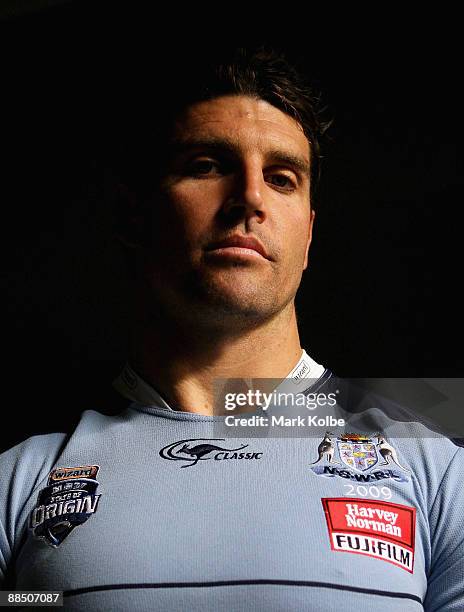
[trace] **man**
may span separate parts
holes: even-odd
[[[132,404],[112,418],[87,409],[72,434],[48,434],[31,438],[0,456],[0,569],[7,589],[64,591],[65,610],[354,610],[370,604],[380,611],[463,610],[462,449],[407,418],[399,419],[371,404],[350,417],[344,401],[331,402],[338,390],[331,374],[300,347],[294,299],[308,261],[315,216],[312,195],[318,172],[320,124],[314,98],[296,73],[281,57],[262,51],[249,55],[243,53],[209,71],[196,70],[193,81],[173,90],[163,115],[157,114],[142,134],[132,125],[136,146],[122,167],[128,172],[121,193],[118,229],[135,277],[133,331],[129,362],[115,386]],[[250,402],[236,412],[221,411],[216,398],[237,380],[273,379],[271,391],[286,390],[320,403],[323,426],[309,437],[296,431],[301,422],[276,401],[261,410],[262,404]],[[241,424],[243,410],[247,416],[270,415],[259,433],[262,421]],[[141,144],[152,138],[153,155]],[[150,108],[141,113],[141,127],[150,115]],[[280,435],[289,424],[292,433]]]

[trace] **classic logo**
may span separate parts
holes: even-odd
[[[38,501],[30,516],[29,526],[35,538],[41,539],[54,548],[59,546],[75,527],[87,521],[90,516],[97,510],[100,494],[96,494],[99,483],[95,480],[100,466],[86,466],[56,468],[50,472],[48,479],[47,486],[39,492]]]
[[[389,478],[401,482],[408,482],[409,478],[404,474],[410,472],[399,462],[396,450],[387,441],[384,435],[378,433],[368,436],[363,434],[347,433],[335,438],[335,434],[327,431],[323,439],[318,446],[318,458],[310,465],[313,472],[318,475],[329,477],[336,476],[361,482],[370,482]]]
[[[389,562],[413,574],[415,535],[416,508],[388,502],[342,497],[344,498],[322,498],[322,502],[326,518],[330,540],[332,550],[366,555]]]
[[[213,444],[210,442],[225,442],[225,439],[187,439],[172,443],[160,450],[159,453],[162,458],[170,460],[187,462],[179,467],[183,468],[193,466],[199,462],[211,459],[218,461],[227,460],[238,460],[247,459],[249,460],[260,459],[263,454],[262,452],[237,452],[249,447],[248,443],[237,448],[228,448],[221,445]]]

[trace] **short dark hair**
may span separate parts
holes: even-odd
[[[157,172],[163,173],[163,165],[175,118],[187,108],[193,104],[227,95],[244,95],[264,100],[293,118],[300,124],[309,142],[311,157],[311,198],[320,177],[321,157],[321,139],[331,122],[322,118],[326,109],[321,106],[320,96],[309,83],[306,78],[281,52],[261,46],[255,50],[240,48],[211,57],[211,53],[196,53],[190,58],[168,63],[156,71],[153,78],[134,79],[128,89],[131,99],[123,97],[120,113],[115,126],[120,136],[117,145],[112,147],[114,163],[116,174],[122,182],[137,188],[148,183],[152,186],[160,177]],[[157,122],[152,121],[155,110]]]

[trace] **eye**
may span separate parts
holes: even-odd
[[[194,176],[199,176],[219,174],[219,163],[211,159],[196,159],[191,161],[188,167],[188,173]]]
[[[296,188],[295,181],[289,176],[285,174],[280,173],[276,173],[271,175],[266,178],[266,180],[276,187],[282,190],[286,191],[290,191]]]

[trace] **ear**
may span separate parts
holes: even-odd
[[[308,232],[308,240],[307,242],[305,256],[303,270],[306,270],[308,266],[309,256],[308,257],[309,249],[312,239],[312,233],[315,216],[315,210],[311,208],[310,214],[310,218]]]
[[[145,244],[147,228],[147,215],[142,203],[136,193],[130,189],[126,184],[119,183],[114,187],[113,208],[113,218],[114,236],[123,246],[132,249],[142,248]]]

